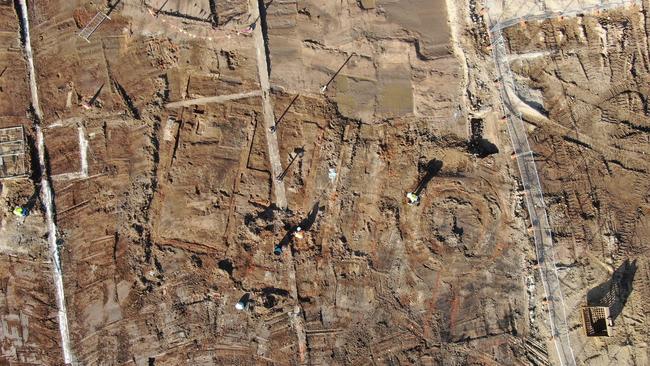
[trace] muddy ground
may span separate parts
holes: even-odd
[[[383,365],[548,364],[552,358],[542,291],[517,174],[499,104],[484,20],[475,4],[377,1],[202,1],[122,0],[87,41],[76,35],[105,6],[97,2],[58,0],[29,3],[30,28],[47,151],[48,173],[53,184],[72,351],[76,364],[189,365]],[[630,364],[647,362],[644,304],[648,299],[646,245],[648,208],[646,102],[647,41],[643,15],[636,10],[605,16],[531,24],[505,31],[512,54],[541,52],[541,58],[513,58],[511,66],[520,79],[522,98],[547,117],[531,123],[531,138],[551,213],[567,296],[575,310],[628,259],[636,272],[610,339],[588,339],[582,335],[577,310],[569,313],[580,363],[599,364],[608,358]],[[28,178],[2,180],[0,256],[2,361],[11,364],[57,364],[62,359],[41,201],[33,198],[41,172],[34,163]],[[26,68],[14,3],[0,1],[1,36],[7,38],[0,57],[12,70],[0,78],[0,127],[26,126],[28,154],[35,155]],[[419,205],[409,206],[404,195],[424,181]],[[32,214],[23,221],[10,210],[33,201]],[[234,306],[246,292],[252,295],[248,309],[239,312]],[[603,57],[598,24],[611,44]],[[351,54],[350,60],[323,93],[321,89]],[[277,162],[287,172],[282,182],[277,179]],[[268,117],[278,125],[275,134],[268,131]],[[269,73],[270,87],[267,93],[261,73]],[[555,43],[535,41],[556,33]],[[302,237],[294,235],[296,226],[304,228]]]

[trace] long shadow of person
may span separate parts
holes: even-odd
[[[305,231],[310,230],[315,222],[318,215],[320,209],[319,202],[316,202],[307,217],[301,221],[298,225],[290,227],[288,231],[280,241],[274,248],[274,253],[279,256],[282,252],[283,248],[289,244],[294,236],[295,233],[299,231]]]
[[[300,224],[299,225],[302,229],[306,231],[310,229],[312,229],[311,228],[315,222],[318,215],[320,209],[318,200],[312,207],[312,209],[306,218],[302,220]]]
[[[614,272],[609,280],[589,290],[587,294],[587,302],[588,306],[605,306],[610,308],[610,315],[613,321],[620,315],[633,289],[633,282],[637,268],[636,260],[632,261],[626,259]]]
[[[41,185],[36,185],[33,193],[24,205],[20,206],[24,211],[23,217],[24,216],[26,216],[30,214],[35,206],[39,198],[40,186]]]
[[[427,163],[425,167],[426,172],[422,179],[419,183],[416,189],[413,193],[418,196],[423,191],[434,176],[436,176],[443,166],[443,162],[434,158]]]
[[[295,232],[296,232],[297,226],[294,226],[289,229],[279,243],[275,245],[274,250],[274,254],[278,255],[282,254],[284,247],[286,247],[291,241]]]

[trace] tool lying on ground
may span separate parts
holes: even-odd
[[[294,96],[294,97],[285,109],[284,111],[278,119],[274,124],[274,125],[270,127],[270,131],[273,133],[275,133],[279,124],[283,119],[286,114],[290,108],[295,102],[300,95],[301,94],[298,94]]]
[[[276,178],[277,180],[281,182],[284,178],[292,165],[296,160],[299,156],[301,158],[303,157],[305,152],[304,148],[301,147],[299,148],[294,149],[295,154],[294,155],[291,159],[288,165],[281,174],[279,174]]]

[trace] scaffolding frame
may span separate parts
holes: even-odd
[[[0,179],[11,179],[24,177],[28,175],[29,171],[25,161],[26,159],[26,152],[24,126],[15,126],[13,127],[0,128]]]
[[[86,26],[77,34],[88,42],[90,37],[96,30],[106,19],[110,19],[110,17],[101,11],[96,14]]]
[[[612,335],[611,327],[612,325],[612,320],[609,307],[601,306],[583,306],[581,310],[582,319],[585,335],[589,337],[608,336]]]

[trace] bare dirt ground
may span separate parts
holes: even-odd
[[[476,2],[374,1],[243,1],[122,0],[87,42],[76,34],[100,11],[108,11],[104,3],[78,0],[30,1],[30,29],[56,215],[74,364],[84,365],[545,365],[553,361],[534,249],[527,231],[526,213],[499,103],[484,14]],[[646,312],[648,271],[646,243],[648,210],[646,100],[647,41],[643,13],[629,10],[540,23],[504,29],[523,101],[545,117],[531,122],[530,132],[548,202],[569,302],[572,341],[579,346],[578,363],[647,364]],[[10,210],[31,200],[40,174],[35,163],[31,177],[2,181],[0,241],[1,359],[8,364],[60,364],[62,358],[43,215],[38,201],[23,223]],[[0,0],[0,36],[7,39],[0,55],[11,71],[0,77],[0,127],[24,125],[30,143],[34,134],[25,64],[14,3]],[[628,258],[636,271],[615,323],[615,337],[589,340],[580,333],[578,306],[603,294],[597,288],[612,276]],[[420,205],[408,206],[404,195],[424,180]],[[234,306],[244,293],[251,293],[251,307],[239,312]],[[349,57],[349,61],[323,93],[321,89]],[[303,238],[293,235],[298,224],[305,229]],[[280,255],[273,254],[277,243],[285,244]],[[269,122],[278,121],[275,134],[269,131]],[[281,182],[277,169],[287,169]]]
[[[624,273],[623,288],[610,305],[614,310],[615,335],[610,339],[588,340],[577,329],[571,340],[581,348],[577,358],[591,364],[615,363],[640,365],[649,363],[647,344],[649,337],[646,325],[649,288],[647,251],[649,186],[647,180],[649,144],[647,99],[648,47],[644,15],[637,6],[569,19],[557,19],[512,28],[506,32],[512,54],[522,54],[537,51],[548,51],[542,56],[512,61],[512,69],[521,79],[521,96],[546,117],[531,122],[531,136],[538,158],[559,250],[557,260],[564,265],[563,276],[570,309],[589,303],[594,304],[605,301],[597,286],[609,282],[613,272]],[[571,319],[577,328],[579,318],[574,310]]]
[[[0,341],[2,348],[0,359],[3,364],[59,364],[61,359],[55,301],[46,239],[47,229],[38,201],[38,186],[29,178],[3,179],[0,185]],[[25,61],[21,47],[19,24],[12,2],[0,1],[0,115],[0,128],[24,126],[28,145],[33,145],[34,138],[31,127],[31,120],[26,113],[30,104]],[[24,219],[17,217],[11,213],[16,206],[30,207],[32,214]]]

